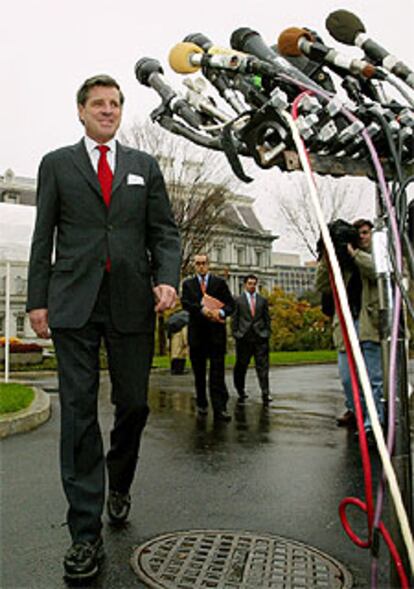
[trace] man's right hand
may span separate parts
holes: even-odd
[[[33,330],[39,338],[49,339],[51,335],[50,330],[48,324],[48,309],[34,309],[29,312],[29,317],[31,326]]]

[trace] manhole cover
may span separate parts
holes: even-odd
[[[201,530],[171,533],[154,538],[136,549],[132,557],[132,566],[137,575],[150,587],[157,589],[195,589],[199,588],[234,589],[335,589],[352,587],[352,578],[349,572],[336,560],[312,547],[273,535],[259,535],[248,532]]]

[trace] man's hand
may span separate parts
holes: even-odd
[[[225,323],[225,319],[222,316],[219,309],[215,309],[211,311],[211,320],[215,322],[221,323]]]
[[[353,247],[349,242],[347,245],[348,254],[349,253],[351,257],[355,257],[355,255],[357,252],[357,250],[353,248]]]
[[[174,287],[166,284],[160,284],[153,288],[154,296],[155,294],[156,302],[155,310],[158,314],[158,312],[162,312],[173,307],[176,303],[177,293]]]
[[[48,309],[34,309],[29,312],[29,317],[31,326],[33,330],[39,338],[48,339],[51,335],[50,330],[48,324]]]
[[[211,310],[203,306],[201,311],[202,313],[209,321],[223,323],[225,322],[223,318],[222,318],[220,314],[219,309]]]

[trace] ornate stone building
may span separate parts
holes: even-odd
[[[231,291],[235,296],[241,292],[244,277],[251,272],[259,277],[259,285],[269,291],[276,285],[298,294],[309,287],[308,280],[313,271],[300,265],[298,256],[289,259],[288,269],[280,260],[276,263],[272,256],[272,243],[278,238],[263,228],[253,209],[253,199],[247,196],[230,193],[226,205],[226,219],[228,223],[215,230],[209,242],[209,253],[212,270],[226,277]],[[0,179],[0,203],[27,205],[31,207],[31,215],[24,215],[26,225],[21,225],[20,221],[12,226],[3,226],[5,233],[19,235],[19,243],[12,247],[0,242],[0,335],[4,335],[6,260],[11,261],[11,315],[10,336],[30,338],[34,337],[25,314],[25,304],[27,280],[27,261],[28,253],[28,246],[33,227],[36,183],[34,179],[16,177],[10,169]],[[19,256],[13,257],[13,252],[18,252]]]

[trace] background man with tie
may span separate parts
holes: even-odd
[[[243,404],[247,396],[245,390],[245,382],[246,374],[252,355],[255,359],[255,365],[264,404],[268,404],[271,400],[269,392],[269,340],[271,332],[271,323],[267,300],[256,292],[257,276],[250,274],[244,280],[244,291],[236,300],[236,306],[232,321],[232,331],[236,345],[236,361],[233,374],[235,387],[238,393],[238,402]]]
[[[180,267],[180,242],[162,175],[156,161],[150,155],[121,145],[113,139],[121,121],[123,94],[114,78],[103,75],[87,79],[77,93],[78,115],[85,129],[85,138],[75,145],[62,148],[46,155],[41,162],[38,175],[37,216],[33,237],[29,269],[27,308],[32,326],[39,337],[53,337],[58,363],[61,416],[61,471],[63,486],[69,505],[67,519],[73,543],[64,558],[65,575],[71,579],[86,579],[97,574],[103,552],[101,522],[105,496],[105,461],[97,414],[97,398],[99,386],[99,349],[103,339],[107,350],[115,417],[106,461],[109,483],[107,507],[110,522],[119,524],[125,521],[130,507],[130,490],[136,467],[141,435],[148,416],[147,389],[153,350],[155,312],[172,307],[175,303]]]
[[[210,363],[209,380],[209,390],[215,421],[230,421],[231,417],[226,410],[228,398],[228,393],[225,381],[225,368],[226,334],[225,318],[233,313],[234,307],[234,300],[224,279],[208,272],[208,258],[206,254],[199,254],[194,256],[195,276],[184,281],[181,300],[183,308],[189,312],[188,340],[190,349],[190,357],[195,379],[198,415],[207,415],[208,409],[208,404],[206,392],[206,381],[207,359]],[[210,310],[203,303],[204,294],[210,295],[221,302],[223,306],[219,309]]]

